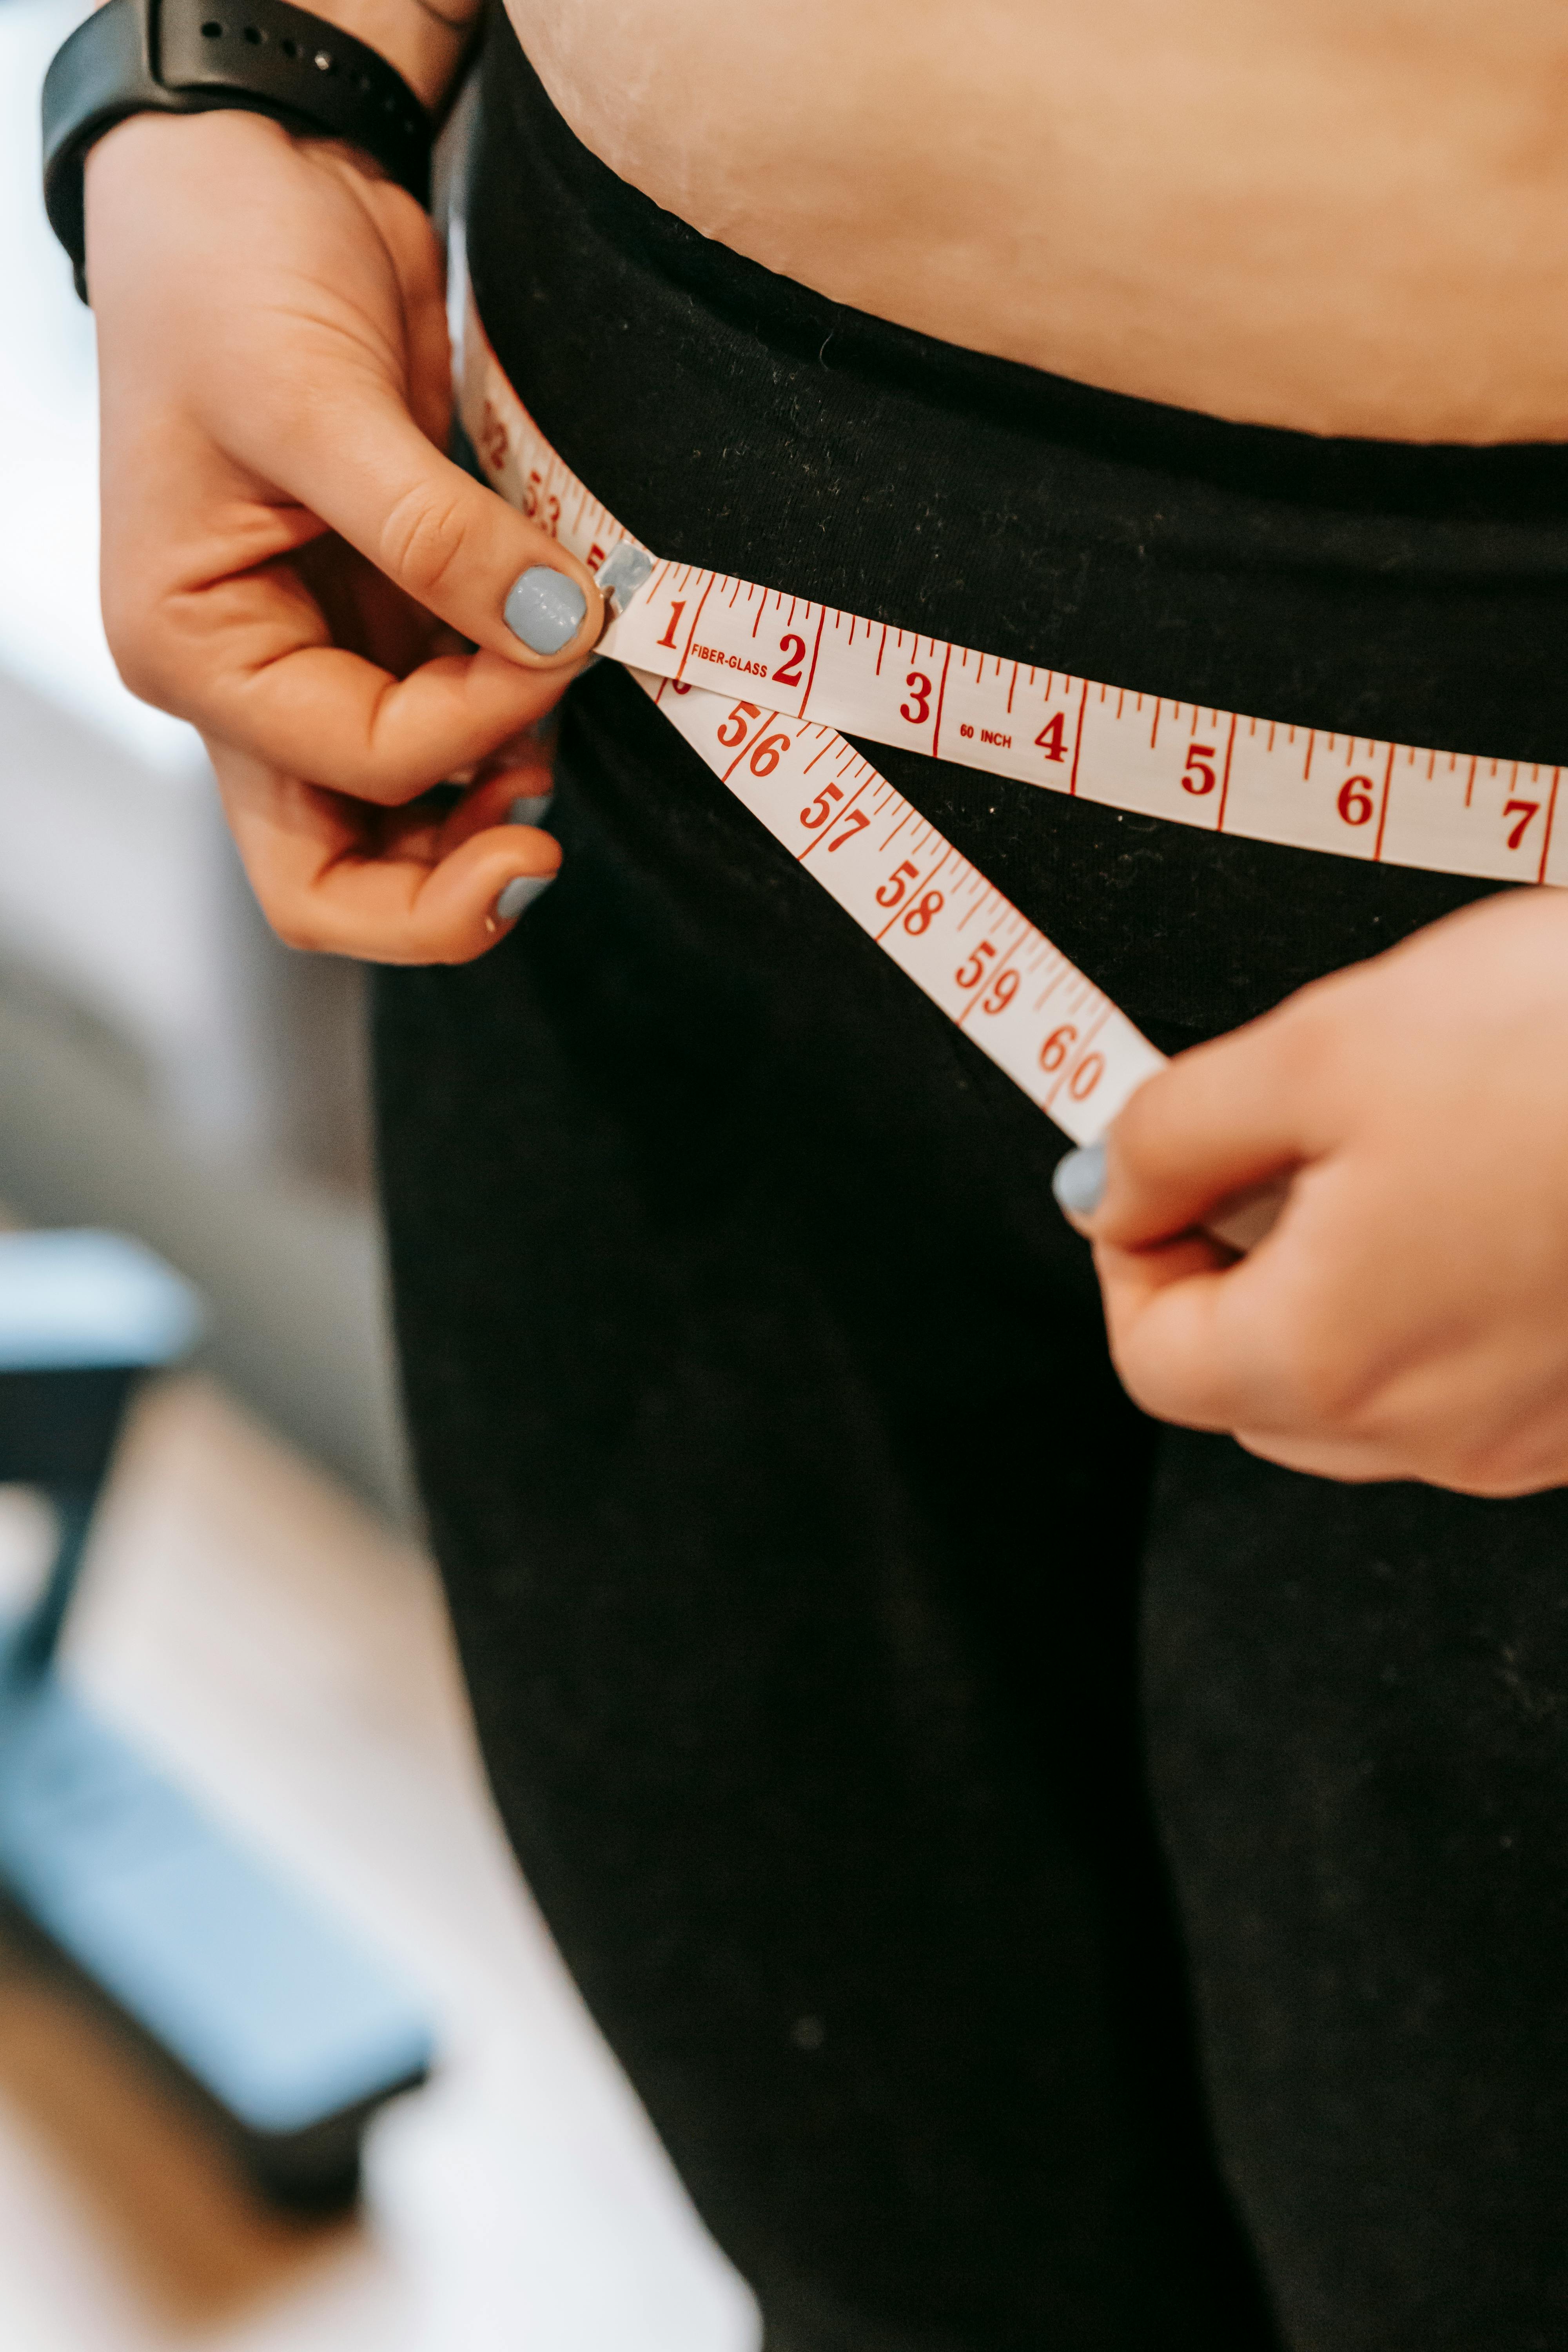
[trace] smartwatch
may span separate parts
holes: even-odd
[[[107,0],[64,42],[48,68],[43,89],[44,196],[50,225],[73,261],[78,292],[85,299],[84,160],[93,142],[118,122],[141,111],[184,114],[235,108],[265,114],[296,133],[336,138],[363,150],[423,205],[428,202],[433,120],[400,74],[376,50],[288,0]]]

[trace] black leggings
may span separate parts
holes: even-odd
[[[554,814],[564,872],[501,949],[472,968],[383,975],[378,1050],[386,1202],[413,1436],[490,1771],[514,1845],[567,1958],[713,2230],[756,2288],[776,2352],[1523,2352],[1568,2341],[1568,1507],[1318,1483],[1142,1420],[1110,1371],[1089,1265],[1047,1194],[1060,1138],[777,849],[611,664],[570,696]],[[1134,687],[1300,721],[1531,758],[1568,756],[1568,458],[1557,447],[1474,452],[1310,442],[1089,392],[852,314],[710,245],[617,182],[565,131],[503,28],[490,45],[469,234],[479,305],[511,379],[570,463],[649,544],[870,614]],[[873,747],[875,761],[1165,1046],[1213,1033],[1479,894],[1477,886],[1170,828]]]

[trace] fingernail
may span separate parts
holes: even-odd
[[[1099,1208],[1104,1196],[1107,1181],[1106,1150],[1101,1141],[1069,1151],[1058,1164],[1052,1178],[1052,1190],[1058,1205],[1068,1213],[1081,1217],[1091,1216]]]
[[[622,541],[594,576],[601,592],[611,600],[617,614],[622,612],[651,575],[654,567],[652,559],[628,541]]]
[[[500,920],[510,921],[521,915],[550,885],[556,877],[552,875],[532,877],[523,876],[514,877],[501,890],[495,903],[495,914]]]
[[[552,567],[535,564],[524,572],[509,590],[502,611],[508,628],[532,650],[542,655],[557,654],[571,641],[583,623],[587,608],[584,593],[573,579]]]
[[[553,793],[548,793],[539,795],[519,795],[510,802],[507,820],[513,824],[537,826],[542,824],[552,803]]]

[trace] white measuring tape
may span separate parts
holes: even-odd
[[[1005,660],[694,566],[658,561],[608,513],[552,449],[516,395],[487,339],[468,286],[459,234],[452,253],[460,415],[489,481],[609,583],[629,583],[597,650],[623,663],[709,767],[930,998],[1079,1143],[1095,1139],[1165,1057],[851,745],[845,731],[1104,804],[1216,831],[1371,860],[1516,882],[1568,884],[1568,841],[1554,838],[1560,770],[1320,732],[1176,702]]]

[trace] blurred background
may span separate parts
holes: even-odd
[[[215,1824],[396,1971],[429,2018],[437,2057],[429,2084],[384,2107],[369,2128],[359,2210],[327,2219],[284,2211],[257,2191],[205,2118],[103,2010],[16,1934],[0,1927],[0,2341],[8,2352],[130,2352],[167,2346],[289,2352],[750,2352],[756,2330],[748,2297],[698,2225],[631,2095],[566,1980],[490,1815],[407,1480],[390,1356],[369,1151],[361,974],[351,965],[289,954],[265,930],[230,851],[199,743],[187,729],[132,701],[117,679],[98,620],[94,331],[45,222],[37,189],[37,93],[48,58],[83,10],[72,0],[0,0],[0,1227],[110,1229],[146,1244],[200,1292],[208,1323],[195,1356],[139,1387],[99,1507],[58,1666],[61,1683]],[[0,1483],[0,1619],[25,1610],[47,1566],[56,1527],[38,1490]]]

